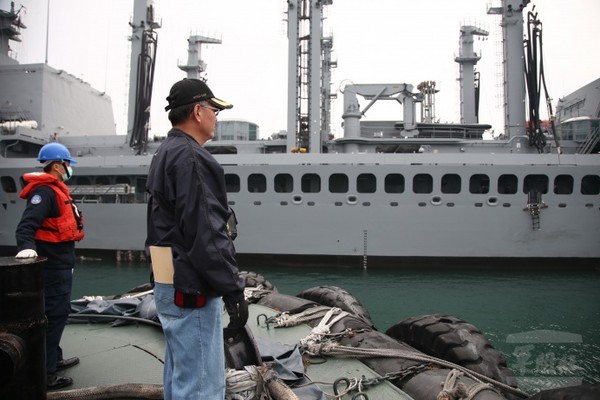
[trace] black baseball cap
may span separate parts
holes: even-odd
[[[169,104],[165,107],[165,111],[168,111],[174,108],[190,104],[206,101],[215,107],[221,110],[225,109],[229,109],[233,107],[233,105],[227,102],[214,97],[213,93],[204,81],[197,79],[188,79],[186,78],[175,83],[171,88],[169,95],[166,99]]]

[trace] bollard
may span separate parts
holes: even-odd
[[[44,286],[43,265],[46,260],[43,256],[32,259],[17,260],[13,257],[0,257],[0,399],[31,400],[46,399],[45,333],[47,322],[44,310]]]

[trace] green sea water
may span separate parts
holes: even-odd
[[[540,268],[528,270],[473,268],[462,270],[373,270],[330,268],[277,269],[266,266],[250,270],[262,275],[274,284],[281,293],[295,295],[306,289],[323,285],[338,286],[348,291],[362,303],[369,312],[377,328],[382,331],[407,318],[425,314],[448,314],[462,319],[478,327],[493,345],[505,355],[509,366],[518,378],[520,389],[532,393],[545,388],[582,383],[600,384],[600,270],[544,270]],[[89,295],[102,295],[122,293],[149,280],[149,266],[144,263],[120,263],[97,261],[80,261],[75,269],[73,298]]]

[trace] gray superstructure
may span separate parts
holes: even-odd
[[[439,124],[431,118],[436,84],[429,82],[414,86],[410,83],[348,84],[343,88],[343,138],[329,138],[330,68],[336,67],[331,57],[332,38],[323,38],[321,10],[333,1],[289,0],[288,5],[289,69],[288,133],[265,141],[215,141],[206,145],[225,168],[229,202],[239,219],[239,236],[235,243],[241,264],[296,265],[310,263],[364,266],[468,265],[472,264],[597,265],[600,258],[600,160],[598,142],[598,115],[586,115],[586,125],[579,124],[577,136],[565,134],[574,121],[560,120],[558,127],[526,124],[523,46],[523,13],[528,1],[504,0],[501,7],[491,8],[490,13],[501,14],[504,42],[505,135],[499,140],[483,140],[483,133],[492,127],[477,120],[475,63],[478,58],[471,43],[472,35],[484,33],[471,26],[463,26],[458,61],[461,72],[461,124]],[[85,83],[43,64],[25,65],[4,61],[0,67],[0,175],[2,182],[0,217],[0,245],[9,253],[14,251],[14,232],[25,203],[17,197],[22,186],[21,175],[33,168],[38,149],[50,139],[66,144],[77,161],[77,173],[69,184],[85,215],[87,236],[78,246],[79,251],[142,251],[145,238],[145,181],[150,160],[160,141],[148,141],[144,125],[129,128],[128,140],[115,134],[110,99]],[[399,102],[397,119],[382,121],[362,121],[363,115],[376,101]],[[101,126],[79,126],[72,103],[94,102],[95,122],[103,111]],[[599,103],[596,84],[576,94],[587,99],[589,110],[599,110],[589,102]],[[195,66],[205,67],[199,57],[191,57],[185,69],[200,72]],[[0,13],[3,26],[16,19],[14,10]],[[158,26],[140,20],[133,25],[151,30]],[[56,113],[44,114],[49,104],[55,104]],[[70,132],[69,136],[56,131],[59,126]],[[422,107],[421,122],[417,117],[417,107]],[[190,52],[197,38],[190,38]],[[27,71],[35,71],[36,81]]]

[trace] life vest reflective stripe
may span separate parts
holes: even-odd
[[[63,182],[58,180],[51,175],[46,173],[33,173],[29,174],[25,174],[24,178],[28,183],[19,196],[23,198],[28,198],[30,193],[36,188],[40,186],[48,186],[54,191],[59,209],[59,216],[55,218],[46,218],[39,229],[35,232],[35,239],[54,243],[72,241],[79,241],[84,238],[84,233],[83,228],[84,222],[83,217],[70,195],[69,189]]]

